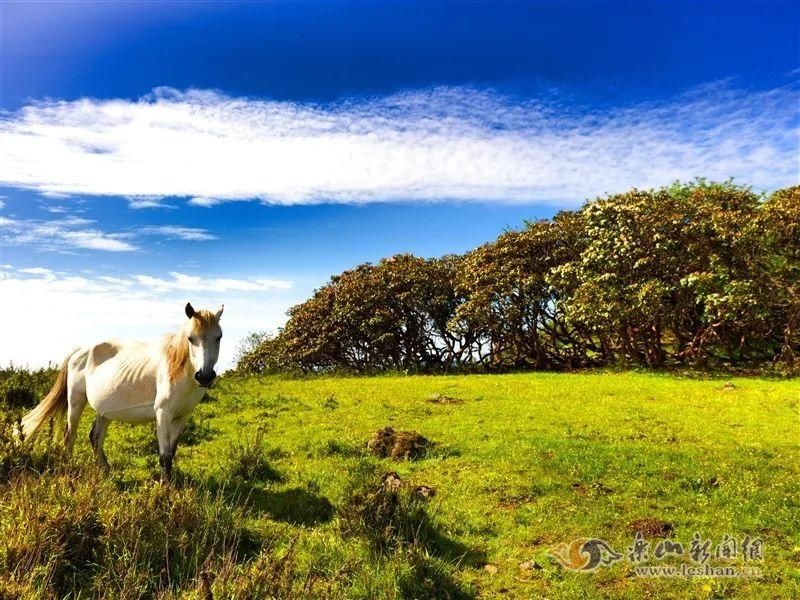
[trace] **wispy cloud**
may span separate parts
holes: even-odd
[[[144,235],[159,235],[189,241],[208,241],[218,239],[216,236],[211,234],[204,229],[198,228],[179,226],[153,226],[151,227],[145,227],[139,230]]]
[[[720,83],[701,87],[671,99],[598,110],[564,102],[561,96],[522,98],[473,89],[446,88],[319,105],[234,98],[210,91],[160,89],[138,101],[110,100],[46,101],[30,105],[3,118],[3,143],[0,149],[0,175],[7,184],[52,194],[122,195],[140,207],[159,206],[159,199],[177,195],[204,207],[221,201],[254,199],[286,205],[329,201],[357,203],[409,199],[442,199],[561,202],[570,204],[606,191],[660,185],[697,176],[738,179],[764,189],[796,183],[799,141],[798,92],[796,84],[769,90],[744,90]]]
[[[143,209],[176,209],[177,207],[171,204],[165,203],[162,198],[142,196],[143,197],[134,197],[128,198],[128,204],[129,208],[138,210]]]
[[[285,280],[262,278],[250,279],[214,278],[203,278],[196,276],[192,276],[177,272],[170,272],[171,279],[141,275],[134,276],[136,282],[145,288],[161,292],[180,290],[185,291],[202,291],[225,292],[231,291],[250,292],[260,292],[276,290],[283,290],[291,288],[291,282]]]
[[[51,278],[55,276],[54,272],[50,269],[39,267],[34,267],[32,268],[23,268],[18,270],[18,273],[43,276],[47,278]]]
[[[214,294],[231,292],[258,293],[291,290],[294,282],[284,279],[260,277],[242,278],[209,278],[177,272],[168,272],[168,277],[139,274],[126,277],[103,275],[90,278],[83,276],[75,276],[42,267],[17,268],[13,276],[31,283],[47,281],[57,281],[71,289],[98,292],[99,293],[123,290],[127,293],[136,293],[141,297],[145,296],[153,297],[177,291],[184,291],[199,294]],[[9,265],[5,265],[6,270],[13,270]]]
[[[66,214],[70,212],[70,211],[67,207],[59,206],[49,206],[51,207],[46,207],[45,211],[46,210],[51,213],[56,214]]]
[[[225,335],[220,362],[222,368],[231,366],[237,342],[252,330],[279,327],[285,320],[285,310],[298,300],[291,281],[261,277],[234,279],[207,278],[180,273],[128,276],[102,275],[90,277],[38,267],[28,267],[15,270],[5,268],[0,274],[0,312],[6,316],[3,327],[4,339],[13,340],[14,344],[0,344],[0,365],[12,361],[40,365],[61,360],[66,352],[77,345],[94,343],[112,337],[124,339],[152,339],[176,329],[185,318],[183,307],[188,299],[198,308],[216,308],[223,302],[226,306],[223,324]],[[55,315],[59,325],[53,328],[53,320],[45,315]]]
[[[136,250],[136,246],[127,240],[131,234],[117,233],[107,233],[89,226],[94,221],[75,217],[68,217],[63,219],[53,220],[43,220],[0,218],[0,225],[3,229],[4,243],[10,246],[31,246],[44,250],[68,252],[80,249],[114,252],[128,252]]]
[[[140,249],[135,240],[144,236],[155,236],[186,241],[210,241],[218,238],[202,228],[178,226],[151,226],[140,228],[135,231],[107,232],[96,228],[94,220],[71,216],[54,220],[21,219],[0,217],[0,226],[3,230],[3,242],[10,246],[30,246],[40,250],[46,250],[62,252],[72,252],[76,250],[92,250],[112,252],[131,252]]]

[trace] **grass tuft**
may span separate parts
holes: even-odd
[[[246,437],[240,442],[235,442],[230,445],[226,459],[226,471],[232,479],[246,482],[257,481],[271,481],[276,482],[282,480],[282,475],[268,463],[268,451],[264,443],[263,433],[259,431],[251,438]]]

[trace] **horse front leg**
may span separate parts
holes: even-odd
[[[171,453],[174,459],[177,449],[178,441],[189,421],[189,413],[181,417],[176,417],[172,422],[170,434]]]
[[[162,483],[170,482],[172,475],[172,464],[174,456],[170,436],[173,419],[172,413],[165,408],[161,407],[156,410],[157,433],[159,446],[159,462],[161,469],[161,479]]]

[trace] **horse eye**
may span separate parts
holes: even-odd
[[[188,339],[190,343],[194,344],[195,342],[194,338],[191,336],[189,336]]]
[[[219,335],[217,338],[218,343],[222,338],[222,335]]]

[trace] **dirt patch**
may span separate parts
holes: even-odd
[[[430,403],[445,405],[452,405],[461,404],[465,401],[461,398],[453,397],[441,394],[437,394],[428,398],[426,401]]]
[[[383,458],[390,457],[395,460],[413,460],[421,458],[425,455],[430,444],[429,440],[414,431],[396,431],[389,426],[375,432],[367,443],[368,449],[375,455]]]
[[[671,535],[674,531],[674,526],[670,523],[656,518],[647,517],[634,520],[628,525],[629,529],[635,532],[639,532],[646,537],[665,537]]]
[[[595,482],[590,484],[586,484],[579,482],[572,482],[571,487],[579,496],[586,496],[593,492],[599,494],[609,494],[614,492],[614,489],[600,482]]]

